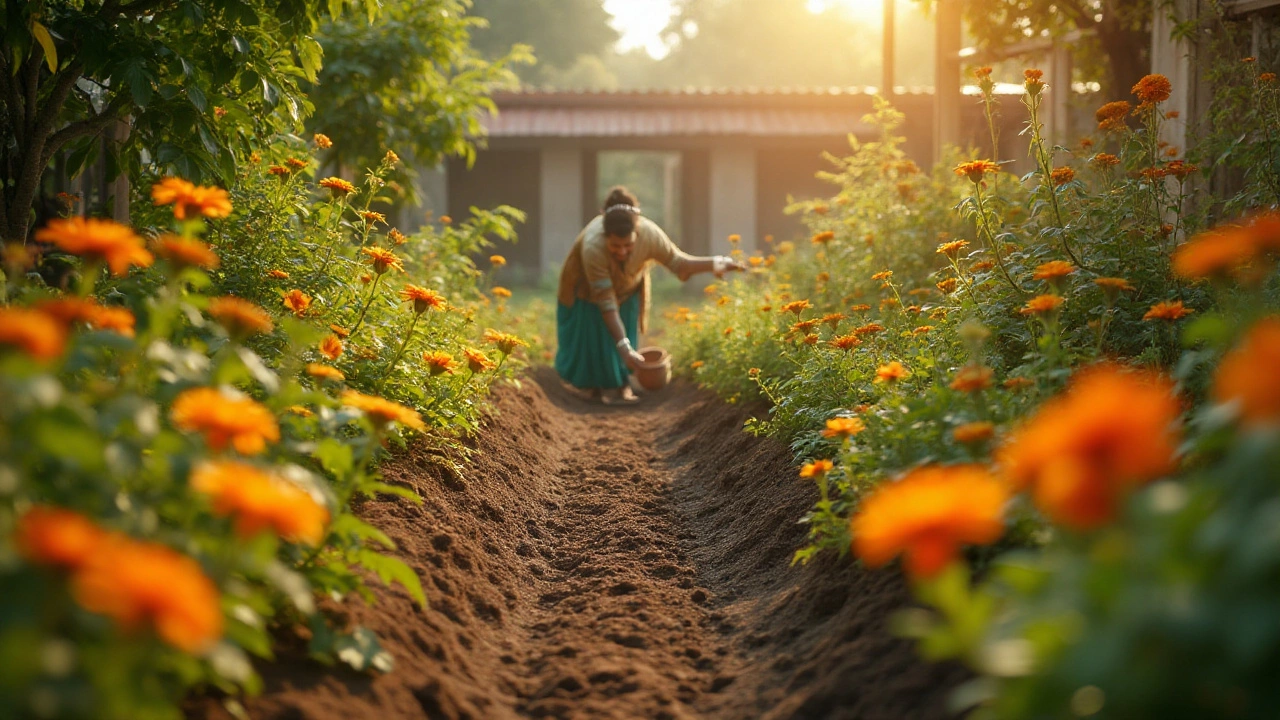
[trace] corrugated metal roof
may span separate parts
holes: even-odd
[[[861,119],[872,109],[874,93],[865,88],[837,88],[818,90],[695,89],[658,91],[589,91],[527,90],[495,94],[494,99],[500,112],[484,120],[490,137],[667,137],[678,136],[829,137],[869,131],[871,127]],[[913,94],[923,96],[928,94],[922,91]]]

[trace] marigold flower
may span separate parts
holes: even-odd
[[[268,173],[283,179],[289,176],[292,171],[287,167],[279,165],[271,165],[268,169]]]
[[[1020,376],[1013,376],[1006,379],[1002,384],[1003,387],[1012,391],[1016,391],[1033,386],[1037,383],[1032,379]]]
[[[1243,224],[1222,226],[1197,235],[1174,251],[1172,262],[1175,273],[1187,278],[1221,278],[1233,275],[1245,279],[1257,274],[1244,272],[1252,265],[1263,265],[1267,255],[1280,252],[1280,213],[1266,213],[1255,217]]]
[[[885,330],[884,326],[878,323],[868,323],[852,330],[852,334],[860,337],[864,335],[874,334],[882,332]]]
[[[989,78],[992,72],[992,68],[989,66],[984,66],[973,69],[973,71],[975,78],[980,79]]]
[[[467,362],[469,370],[473,373],[481,373],[496,367],[496,363],[480,350],[469,348],[464,348],[462,352]]]
[[[1123,291],[1134,291],[1135,289],[1126,278],[1112,277],[1095,278],[1093,282],[1109,295],[1114,296]]]
[[[963,368],[958,372],[949,387],[955,390],[965,392],[978,392],[990,388],[994,374],[990,367],[970,365]]]
[[[345,375],[341,371],[334,367],[320,363],[308,363],[305,368],[308,375],[318,379],[340,382],[345,380]]]
[[[494,296],[499,298],[508,299],[512,297],[512,291],[506,288],[499,286],[495,286],[491,291]]]
[[[343,196],[355,192],[356,188],[352,183],[344,179],[337,177],[328,177],[320,181],[319,185],[330,190],[333,196]]]
[[[151,623],[159,637],[169,644],[187,653],[198,654],[208,649],[221,637],[224,623],[218,589],[195,560],[162,545],[134,541],[120,535],[110,535],[87,560],[84,565],[72,578],[72,593],[78,603],[89,611],[109,616],[127,631],[137,630],[144,622]]]
[[[299,170],[307,168],[310,164],[308,162],[296,158],[290,157],[285,160],[285,164],[290,168],[294,170]]]
[[[431,351],[423,354],[422,359],[427,364],[430,375],[434,376],[446,373],[452,373],[457,364],[456,360],[447,352],[439,351]]]
[[[17,524],[16,541],[19,552],[28,560],[35,563],[73,569],[79,568],[96,552],[107,532],[79,513],[51,506],[34,506],[22,515]]]
[[[1159,74],[1150,74],[1145,76],[1134,85],[1131,90],[1141,102],[1140,110],[1168,100],[1172,91],[1171,81],[1166,76]]]
[[[74,297],[66,297],[38,302],[35,309],[50,315],[66,325],[78,322],[82,322],[94,329],[109,330],[128,337],[134,337],[136,320],[132,312],[125,308],[103,306],[93,300]]]
[[[1098,129],[1105,131],[1121,131],[1128,128],[1125,121],[1131,110],[1131,104],[1126,101],[1114,101],[1103,104],[1095,113],[1095,118],[1098,123]]]
[[[862,419],[854,417],[839,417],[826,420],[825,428],[822,432],[823,437],[834,439],[835,438],[846,439],[862,432],[866,429],[865,423]]]
[[[832,231],[822,231],[812,236],[811,241],[812,243],[822,245],[827,244],[835,238],[835,233]]]
[[[360,217],[366,221],[366,223],[373,224],[379,223],[386,224],[386,218],[384,214],[374,211],[365,210],[359,212]]]
[[[375,247],[367,247],[362,249],[362,253],[368,257],[375,272],[380,275],[392,269],[403,271],[404,269],[401,260],[391,251],[383,248]]]
[[[0,307],[0,346],[11,346],[39,361],[48,361],[61,356],[65,348],[68,332],[65,324],[52,315],[41,310],[16,307]]]
[[[836,312],[837,313],[829,313],[823,316],[820,320],[820,322],[826,324],[834,331],[840,322],[846,318],[844,314]]]
[[[981,261],[972,264],[969,268],[970,272],[979,272],[994,268],[994,263],[990,261]]]
[[[321,149],[327,149],[331,148],[333,144],[331,140],[327,135],[320,133],[313,134],[313,139],[317,147]]]
[[[889,270],[885,270],[876,273],[871,276],[871,279],[877,281],[885,281],[892,277],[893,271]]]
[[[923,325],[915,328],[910,332],[915,335],[922,335],[932,331],[936,328],[931,325]]]
[[[151,191],[154,204],[160,206],[172,204],[175,219],[184,220],[202,215],[211,218],[227,217],[232,212],[232,206],[227,192],[221,188],[197,186],[186,180],[175,177],[166,177],[152,186]]]
[[[781,306],[780,312],[787,312],[795,314],[797,317],[804,312],[803,311],[812,307],[812,304],[806,299],[789,302]]]
[[[988,441],[994,436],[994,424],[987,421],[979,421],[962,424],[953,429],[952,434],[954,440],[962,444],[975,445]]]
[[[946,242],[939,245],[936,251],[938,254],[942,254],[954,260],[962,250],[968,247],[969,242],[965,240],[953,240],[955,241]]]
[[[1060,186],[1072,181],[1075,175],[1074,171],[1071,167],[1063,166],[1052,169],[1049,177],[1055,186]]]
[[[282,301],[285,307],[289,308],[298,317],[303,317],[306,311],[310,306],[312,301],[311,297],[302,292],[300,289],[292,289],[285,294]]]
[[[378,426],[396,422],[419,431],[425,431],[425,425],[420,415],[417,411],[390,400],[375,396],[367,395],[354,390],[345,390],[340,399],[344,405],[360,410]]]
[[[1167,174],[1175,177],[1180,183],[1185,182],[1186,178],[1198,170],[1198,166],[1186,162],[1182,160],[1174,160],[1166,164],[1164,169]]]
[[[1065,393],[1049,401],[1021,428],[1015,432],[997,454],[1001,470],[1017,489],[1030,488],[1036,504],[1055,522],[1077,529],[1091,529],[1111,520],[1124,496],[1131,490],[1174,469],[1178,435],[1174,427],[1180,411],[1169,381],[1153,373],[1129,372],[1117,366],[1104,364],[1078,372]]]
[[[1234,402],[1239,404],[1241,420],[1248,426],[1275,422],[1280,416],[1280,375],[1275,370],[1280,367],[1280,318],[1272,316],[1257,322],[1247,333],[1239,345],[1222,358],[1214,377],[1213,398],[1220,403]]]
[[[266,311],[254,303],[232,296],[223,296],[211,300],[208,309],[209,314],[234,337],[241,338],[255,334],[271,332],[274,327],[272,320]]]
[[[1033,274],[1033,278],[1039,280],[1055,281],[1056,280],[1076,272],[1077,268],[1070,262],[1059,260],[1054,260],[1042,264],[1037,267]]]
[[[1143,316],[1143,320],[1163,320],[1171,322],[1182,318],[1194,312],[1192,309],[1185,308],[1182,301],[1162,301],[1152,306]]]
[[[910,376],[911,372],[898,361],[893,361],[877,368],[876,374],[875,383],[889,383],[891,384]]]
[[[288,272],[282,270],[276,269],[271,269],[267,274],[269,278],[276,279],[288,279],[290,276]]]
[[[1028,82],[1038,82],[1042,80],[1043,76],[1043,71],[1039,69],[1024,69],[1024,80]]]
[[[159,240],[156,246],[156,254],[179,266],[198,267],[208,269],[216,269],[220,264],[220,260],[217,254],[205,243],[199,240],[170,235],[166,235]]]
[[[947,278],[937,283],[936,286],[939,290],[945,294],[951,294],[957,289],[958,285],[957,279],[952,277],[953,278]]]
[[[35,240],[51,243],[68,253],[85,256],[93,260],[105,262],[113,275],[120,276],[125,274],[131,266],[149,267],[155,258],[143,246],[141,239],[128,227],[110,220],[74,216],[70,218],[53,220],[35,233]]]
[[[245,455],[259,454],[265,451],[268,442],[276,442],[281,438],[275,417],[265,406],[250,398],[230,395],[215,388],[202,387],[182,391],[174,401],[170,413],[174,425],[180,430],[201,433],[210,448],[218,452],[230,445],[238,452]]]
[[[319,346],[320,352],[331,360],[336,360],[343,354],[343,344],[339,338],[335,335],[325,336]]]
[[[815,282],[820,285],[826,283],[830,280],[830,274],[824,271],[818,273],[815,277]]]
[[[936,576],[955,560],[962,544],[990,544],[999,539],[1004,532],[1003,513],[1010,495],[1003,484],[979,465],[933,466],[919,467],[897,481],[882,484],[865,500],[851,521],[854,553],[872,568],[881,567],[900,554],[905,555],[905,571],[914,578],[930,578]]]
[[[514,335],[502,332],[489,328],[484,331],[482,338],[484,342],[494,344],[503,355],[509,355],[518,346],[527,346],[526,342]]]
[[[975,160],[970,162],[962,163],[954,169],[956,175],[966,177],[972,182],[976,184],[982,182],[985,174],[998,172],[999,168],[998,164],[989,160]]]
[[[799,471],[800,478],[817,478],[822,476],[831,471],[834,466],[831,460],[821,459],[808,463],[804,464]]]
[[[704,366],[705,364],[702,360],[691,362],[690,367],[692,370],[696,370]]]
[[[210,497],[214,513],[220,516],[233,516],[235,531],[242,538],[249,539],[268,529],[286,540],[315,545],[323,540],[329,517],[329,511],[304,490],[284,479],[242,462],[217,461],[202,463],[193,470],[190,483],[193,489]]]
[[[863,312],[867,311],[871,309],[870,305],[866,304],[855,304],[850,306],[850,312]]]
[[[411,284],[407,284],[399,293],[402,299],[413,303],[414,312],[420,314],[430,309],[442,310],[447,307],[447,301],[445,297],[433,290]]]
[[[1065,301],[1061,296],[1050,294],[1043,294],[1030,299],[1020,311],[1024,315],[1047,315],[1058,311]]]
[[[1274,82],[1276,79],[1276,74],[1272,72],[1265,72],[1258,75],[1259,82],[1268,84]]]

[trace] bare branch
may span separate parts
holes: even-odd
[[[93,117],[72,123],[62,128],[49,137],[45,144],[43,152],[42,163],[47,164],[57,152],[69,142],[88,136],[96,135],[101,132],[113,121],[117,119],[129,102],[122,96],[117,96],[103,112]]]
[[[45,103],[40,109],[33,125],[30,129],[32,141],[46,137],[52,131],[57,115],[61,112],[83,69],[83,61],[76,60],[53,77],[53,87]]]

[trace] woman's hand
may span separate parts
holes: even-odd
[[[730,257],[721,255],[713,257],[712,272],[717,279],[723,279],[726,272],[735,271],[743,271],[747,268],[744,264],[735,260]]]
[[[645,361],[644,357],[632,348],[629,339],[625,337],[616,344],[616,348],[621,359],[626,366],[633,371],[638,370]]]

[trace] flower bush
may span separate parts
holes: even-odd
[[[731,400],[765,400],[769,416],[750,421],[748,429],[788,440],[803,462],[800,478],[817,484],[818,500],[806,517],[812,542],[795,555],[799,563],[828,548],[877,568],[900,556],[923,608],[901,614],[898,631],[917,638],[926,657],[964,659],[978,676],[956,692],[956,706],[978,717],[1264,717],[1280,706],[1269,678],[1280,655],[1280,634],[1271,620],[1280,552],[1263,528],[1279,497],[1280,418],[1274,373],[1278,343],[1275,263],[1280,254],[1280,223],[1257,182],[1228,200],[1208,197],[1197,164],[1159,140],[1171,83],[1150,75],[1132,88],[1136,102],[1114,101],[1097,110],[1098,132],[1067,149],[1050,146],[1041,133],[1041,107],[1048,89],[1038,71],[1027,70],[1022,98],[1032,171],[1014,178],[998,159],[951,157],[927,175],[905,159],[892,132],[901,118],[886,105],[877,109],[881,140],[857,145],[825,177],[837,187],[833,197],[795,203],[812,235],[806,249],[783,241],[748,259],[747,276],[709,288],[709,303],[670,312],[685,373]],[[999,110],[988,68],[977,74],[989,120]],[[1251,147],[1250,156],[1267,157],[1274,147]]]
[[[36,233],[46,253],[67,255],[74,268],[61,289],[49,286],[33,271],[33,247],[7,248],[0,327],[0,557],[0,705],[26,717],[180,717],[177,703],[193,686],[237,694],[261,687],[248,658],[272,656],[271,627],[297,623],[310,626],[312,656],[364,670],[389,670],[391,660],[368,629],[330,625],[314,598],[360,594],[371,600],[365,574],[402,585],[417,602],[425,602],[417,573],[383,551],[394,548],[390,537],[356,517],[351,504],[359,497],[385,493],[420,501],[409,489],[381,482],[375,466],[385,447],[417,432],[442,445],[476,425],[490,384],[516,370],[525,340],[490,326],[520,319],[501,311],[480,287],[489,281],[470,258],[488,245],[485,234],[512,237],[509,208],[407,236],[388,226],[377,208],[384,175],[397,160],[392,153],[358,185],[337,177],[310,182],[312,162],[294,148],[273,145],[230,191],[160,177],[135,207],[136,227],[77,217],[55,220]]]

